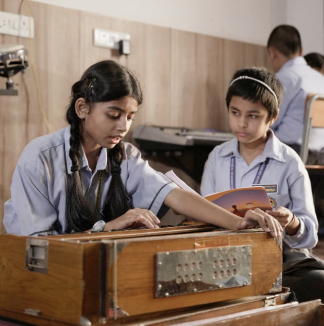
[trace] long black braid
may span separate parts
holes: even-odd
[[[110,149],[108,155],[110,159],[111,165],[111,172],[112,178],[109,190],[107,196],[103,211],[104,216],[106,221],[112,220],[122,215],[127,211],[133,207],[126,193],[125,188],[120,175],[121,171],[120,165],[122,161],[123,157],[123,145],[121,142],[112,149]]]
[[[142,92],[138,81],[134,75],[126,68],[111,60],[105,60],[97,63],[88,68],[80,80],[72,86],[72,97],[71,102],[66,114],[67,120],[71,126],[70,146],[71,146],[69,154],[72,164],[71,170],[72,174],[67,181],[66,214],[69,229],[80,232],[91,228],[96,220],[87,203],[84,199],[79,171],[80,167],[79,163],[81,143],[81,139],[79,128],[81,121],[75,111],[75,104],[78,98],[84,98],[85,102],[91,106],[95,103],[115,100],[127,96],[131,96],[135,98],[139,106],[142,102]],[[123,144],[121,142],[112,149],[108,150],[108,156],[110,160],[111,172],[112,177],[110,187],[105,202],[103,212],[105,221],[110,221],[122,215],[133,206],[132,205],[127,195],[120,175],[121,171],[120,167],[123,157]]]

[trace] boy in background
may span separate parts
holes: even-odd
[[[300,35],[298,31],[295,27],[288,25],[279,25],[270,34],[267,45],[270,62],[275,72],[283,87],[283,100],[280,106],[280,110],[278,118],[271,127],[279,140],[293,147],[299,154],[302,137],[304,122],[304,114],[306,98],[308,94],[315,93],[324,94],[324,76],[320,73],[309,66],[302,55],[302,47]],[[317,164],[324,165],[324,128],[312,129],[310,134],[308,164]]]

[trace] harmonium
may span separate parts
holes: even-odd
[[[241,313],[245,311],[283,305],[288,307],[290,292],[282,286],[282,238],[274,238],[260,229],[254,229],[238,231],[221,230],[209,225],[189,225],[148,230],[144,229],[115,231],[102,233],[83,233],[33,237],[4,234],[0,236],[0,316],[6,320],[13,320],[36,325],[152,325],[172,325]]]

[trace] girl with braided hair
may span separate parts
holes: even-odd
[[[219,207],[199,196],[180,189],[161,173],[155,171],[141,157],[139,150],[129,143],[120,141],[127,133],[143,99],[140,86],[135,76],[128,69],[113,61],[109,60],[96,63],[87,69],[79,81],[73,85],[71,101],[66,115],[69,126],[52,134],[37,138],[27,145],[20,158],[13,176],[11,191],[12,198],[5,203],[4,224],[8,233],[25,235],[56,234],[91,230],[95,232],[141,226],[149,228],[157,228],[160,223],[159,219],[169,207],[181,214],[209,223],[235,230],[250,227],[254,227],[257,223],[274,236],[279,236],[282,230],[280,225],[274,218],[260,210],[248,211],[243,219]]]

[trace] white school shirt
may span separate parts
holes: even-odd
[[[264,161],[269,158],[268,164],[260,181],[260,186],[273,185],[277,185],[277,193],[268,193],[268,196],[275,200],[276,207],[281,206],[285,207],[292,211],[300,220],[300,228],[296,235],[290,236],[284,233],[284,241],[292,248],[311,248],[315,246],[318,240],[317,232],[318,224],[315,212],[310,181],[305,167],[300,158],[295,151],[288,146],[280,142],[276,136],[271,131],[263,153],[259,156],[248,166],[238,150],[238,141],[236,138],[232,140],[214,148],[206,161],[201,186],[201,194],[204,196],[217,192],[225,191],[230,189],[230,164],[232,155],[236,156],[236,161],[235,178],[236,188],[250,187],[253,183],[260,165]]]
[[[70,144],[70,126],[51,134],[37,138],[27,145],[20,157],[13,175],[11,187],[11,198],[5,204],[4,223],[7,233],[22,235],[27,235],[42,231],[54,229],[54,231],[44,233],[52,234],[63,233],[67,231],[66,214],[66,181],[71,172],[72,161],[69,156]],[[129,143],[124,143],[124,156],[121,166],[121,177],[127,193],[135,207],[149,209],[155,214],[160,216],[166,212],[167,208],[163,203],[165,198],[171,190],[177,187],[164,175],[156,171],[149,166],[148,162],[143,160],[138,149]],[[108,191],[111,179],[107,150],[102,149],[97,162],[96,170],[92,173],[82,149],[82,156],[80,160],[80,172],[84,195],[93,212],[94,209],[98,185],[99,170],[104,170],[100,207],[102,208]],[[100,211],[97,216],[100,220]]]
[[[311,93],[315,93],[324,94],[324,76],[314,69],[309,66],[303,57],[297,57],[287,61],[276,74],[282,85],[284,91],[283,96],[283,100],[280,107],[279,117],[271,127],[274,131],[277,137],[283,142],[287,144],[301,144],[303,132],[305,104],[307,95]],[[309,150],[319,151],[324,148],[324,128],[313,128],[310,133],[309,146]]]

